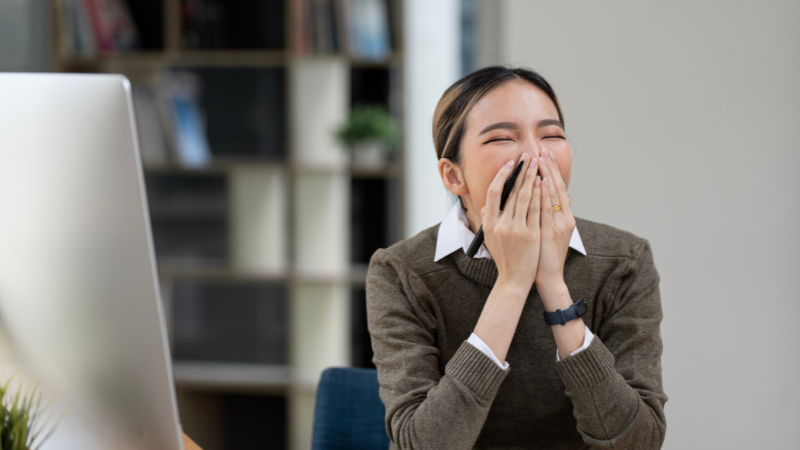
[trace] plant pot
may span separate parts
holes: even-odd
[[[388,152],[382,143],[378,141],[365,141],[353,145],[351,151],[351,162],[356,165],[375,166],[384,166],[388,161]]]

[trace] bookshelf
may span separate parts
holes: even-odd
[[[398,122],[402,116],[400,0],[384,0],[391,52],[363,57],[341,42],[338,49],[324,40],[297,42],[309,31],[300,27],[303,5],[341,5],[357,3],[334,0],[267,0],[259,3],[242,0],[139,0],[126,2],[141,43],[135,51],[67,52],[61,14],[74,0],[59,0],[53,3],[54,40],[52,66],[55,71],[121,73],[129,78],[135,88],[157,88],[165,73],[188,72],[199,79],[204,91],[197,102],[204,111],[212,160],[202,167],[186,167],[176,156],[174,137],[165,133],[160,158],[150,158],[145,148],[149,141],[140,137],[162,293],[167,318],[181,418],[185,431],[205,450],[244,448],[310,449],[316,386],[321,371],[330,366],[371,366],[371,349],[366,325],[364,284],[370,253],[401,239],[403,162],[402,143],[386,165],[354,163],[331,135],[356,103],[377,103],[386,106]],[[188,15],[189,7],[221,8],[225,31],[215,34],[213,25]],[[157,112],[137,110],[139,125]]]

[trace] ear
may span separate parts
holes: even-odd
[[[461,168],[456,165],[450,160],[447,158],[441,158],[438,163],[438,169],[444,186],[453,194],[459,196],[464,195],[469,193]]]

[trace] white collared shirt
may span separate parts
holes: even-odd
[[[434,262],[438,261],[461,248],[466,253],[475,235],[469,228],[466,214],[463,210],[460,200],[458,199],[439,226]],[[467,341],[485,354],[504,370],[509,367],[507,362],[501,363],[480,337],[472,333]],[[571,237],[569,246],[581,254],[587,255],[576,226]],[[584,341],[582,346],[569,355],[572,356],[587,348],[594,337],[593,333],[586,326]],[[474,257],[493,259],[483,243]],[[557,361],[561,360],[557,350],[556,355]]]

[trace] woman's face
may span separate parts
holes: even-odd
[[[465,194],[461,194],[468,211],[471,224],[480,223],[480,211],[486,203],[486,195],[489,186],[501,167],[509,160],[519,161],[524,152],[538,159],[546,149],[556,160],[565,184],[569,186],[571,166],[571,152],[554,103],[543,91],[528,82],[515,80],[504,83],[488,92],[475,104],[467,116],[465,129],[461,144],[461,157],[460,170]]]

